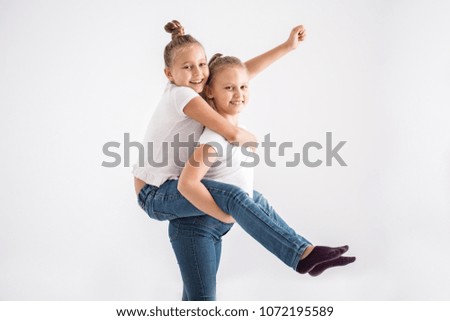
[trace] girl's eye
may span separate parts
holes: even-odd
[[[241,85],[241,89],[246,90],[248,89],[248,86],[247,85],[243,85],[242,87]]]
[[[230,86],[225,87],[226,90],[230,90],[234,89]]]
[[[202,67],[206,66],[206,63],[200,63],[200,67]]]
[[[184,66],[183,69],[191,69],[191,66],[187,65],[188,66]]]

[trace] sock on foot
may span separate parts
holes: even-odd
[[[344,266],[348,264],[353,263],[356,259],[356,257],[350,257],[342,256],[333,260],[318,264],[308,273],[312,276],[317,276],[319,275],[327,269],[333,267],[340,266]]]
[[[330,261],[339,257],[348,250],[348,246],[343,246],[334,248],[330,247],[320,246],[315,246],[309,255],[303,259],[300,260],[296,268],[296,271],[302,274],[308,273],[316,266],[321,263],[325,262]]]

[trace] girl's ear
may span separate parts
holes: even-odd
[[[212,92],[211,94],[211,89],[209,85],[206,85],[204,89],[206,96],[206,98],[211,99],[213,99]]]
[[[169,81],[173,83],[174,81],[174,79],[172,75],[169,67],[165,67],[164,70],[164,72]]]

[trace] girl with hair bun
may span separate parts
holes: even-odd
[[[183,279],[183,300],[215,300],[215,278],[220,258],[221,236],[229,230],[235,221],[252,237],[287,265],[302,274],[310,272],[322,263],[339,258],[348,248],[312,247],[309,242],[297,235],[277,216],[253,200],[246,191],[237,186],[216,180],[204,179],[195,194],[189,194],[190,202],[178,191],[178,180],[185,164],[194,150],[204,127],[218,134],[228,142],[242,145],[246,143],[255,143],[256,139],[251,133],[231,122],[211,108],[201,95],[209,77],[209,69],[203,47],[194,37],[185,34],[183,27],[178,21],[174,20],[165,25],[165,30],[172,34],[172,40],[164,49],[165,75],[169,81],[160,101],[153,114],[144,137],[144,155],[152,155],[151,160],[144,162],[140,159],[133,167],[138,204],[152,219],[169,221],[169,235],[179,264]],[[296,48],[305,35],[303,26],[293,28],[287,41],[267,52],[244,63],[247,77],[251,79],[275,61]],[[209,242],[190,243],[181,232],[187,226],[196,228],[196,238],[190,240],[208,239]],[[184,192],[190,188],[189,180],[184,179]]]

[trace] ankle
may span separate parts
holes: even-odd
[[[304,251],[300,259],[301,260],[305,259],[312,251],[314,248],[314,246],[310,245],[312,246],[308,246]]]

